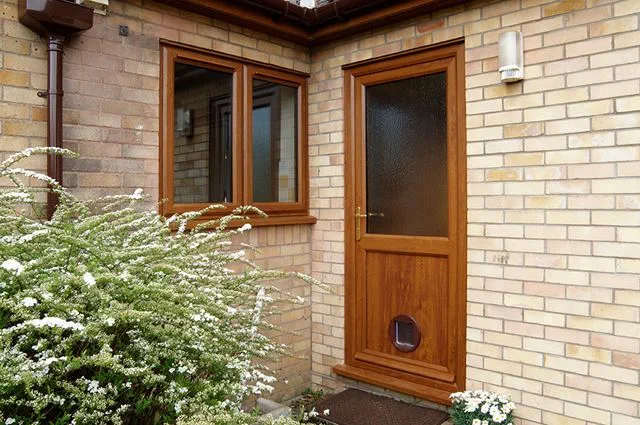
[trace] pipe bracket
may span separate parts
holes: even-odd
[[[37,92],[37,96],[41,98],[45,98],[51,95],[54,96],[58,95],[59,96],[64,96],[64,91],[61,90],[59,91],[50,92],[46,91],[39,91]]]

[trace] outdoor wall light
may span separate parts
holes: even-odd
[[[176,108],[175,132],[179,135],[185,137],[189,137],[193,135],[193,110],[188,108]]]
[[[523,68],[523,36],[521,32],[517,31],[510,31],[500,34],[499,39],[499,69],[501,81],[507,83],[521,81],[524,75]]]

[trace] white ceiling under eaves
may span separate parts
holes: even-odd
[[[301,6],[309,8],[314,8],[315,6],[315,0],[301,0]]]

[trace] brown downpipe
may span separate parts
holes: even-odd
[[[48,146],[51,147],[62,148],[62,121],[63,99],[63,60],[64,36],[50,35],[48,39],[48,84],[46,93],[38,93],[39,96],[46,96],[48,112],[47,134]],[[47,175],[55,179],[61,186],[63,183],[63,165],[61,155],[50,155],[47,157]],[[50,219],[53,215],[55,208],[58,203],[58,195],[51,191],[47,193],[47,218]]]
[[[38,96],[47,98],[48,119],[47,126],[47,147],[62,148],[63,144],[62,125],[63,101],[63,66],[64,44],[66,38],[74,34],[91,28],[93,24],[93,10],[84,6],[65,0],[19,0],[19,20],[23,24],[47,39],[48,65],[48,75],[47,92],[39,92]],[[47,174],[62,186],[63,180],[63,159],[60,155],[49,154],[47,158]],[[50,191],[47,196],[47,218],[51,219],[58,203],[58,196]]]

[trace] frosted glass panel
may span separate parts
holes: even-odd
[[[445,72],[366,87],[366,172],[367,194],[367,233],[430,236],[447,236],[448,221],[447,200],[447,125],[446,102],[446,72]]]
[[[176,62],[175,67],[174,92],[174,202],[179,203],[201,203],[232,202],[232,92],[233,74],[217,71]]]
[[[252,142],[253,150],[253,202],[297,202],[297,132],[298,121],[297,88],[273,83],[264,80],[254,79],[253,84],[253,138]]]

